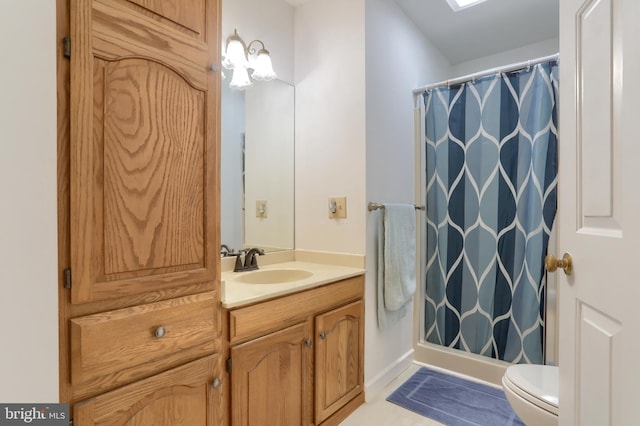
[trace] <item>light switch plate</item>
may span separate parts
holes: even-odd
[[[346,218],[346,197],[331,197],[329,200],[329,218],[333,219],[340,218]]]
[[[266,200],[256,200],[256,217],[261,218],[267,218],[268,216],[268,204]]]

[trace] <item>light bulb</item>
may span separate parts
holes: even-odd
[[[226,53],[223,62],[223,66],[228,69],[234,69],[237,67],[241,67],[246,68],[248,64],[247,59],[245,53],[245,49],[241,41],[237,39],[231,39],[228,44]]]
[[[257,80],[263,80],[268,81],[272,80],[276,77],[270,56],[267,50],[261,49],[258,53],[257,57],[252,65],[254,70],[251,76]]]
[[[246,68],[242,66],[236,66],[233,71],[232,79],[230,83],[230,88],[238,90],[243,90],[253,85],[249,77],[248,72]]]

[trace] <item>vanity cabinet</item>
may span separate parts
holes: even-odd
[[[232,367],[232,424],[245,426],[260,424],[269,424],[269,419],[278,419],[274,424],[285,426],[297,426],[309,423],[309,410],[307,399],[310,391],[312,351],[311,344],[307,345],[310,335],[309,323],[304,322],[233,347],[231,351]]]
[[[220,61],[221,0],[57,0],[58,164],[58,218],[60,283],[59,301],[60,345],[60,401],[70,403],[74,425],[125,425],[210,426],[227,424],[227,378],[224,366],[226,355],[220,299],[219,217],[220,123],[220,73],[213,70]]]
[[[231,414],[233,426],[280,425],[336,425],[363,402],[364,308],[363,295],[364,277],[358,276],[252,305],[233,309],[228,312],[229,324],[230,357],[228,363],[231,370]]]
[[[214,395],[220,383],[215,381],[220,374],[217,356],[209,356],[201,359],[98,396],[76,404],[74,408],[74,425],[84,425],[91,426],[104,425],[153,426],[193,425],[212,426],[222,424],[217,421],[222,414],[212,410]]]
[[[364,301],[357,301],[317,316],[315,320],[316,339],[315,354],[315,421],[319,424],[351,400],[358,396],[363,390],[362,380],[364,326]]]

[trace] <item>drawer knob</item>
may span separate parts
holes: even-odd
[[[328,333],[323,332],[320,334],[320,338],[324,340],[325,338],[326,340],[327,334]]]
[[[215,389],[219,388],[221,384],[221,380],[219,378],[215,378],[212,383],[212,387]]]
[[[162,326],[158,326],[160,327],[157,327],[154,333],[155,337],[159,339],[165,336],[166,332],[166,329]]]
[[[307,347],[311,347],[312,345],[312,340],[310,339],[308,339],[305,343]]]

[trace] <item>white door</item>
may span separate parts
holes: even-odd
[[[560,336],[560,425],[640,425],[640,235],[640,16],[640,0],[560,0],[560,101],[558,251],[572,253],[574,274],[567,276],[559,270]]]

